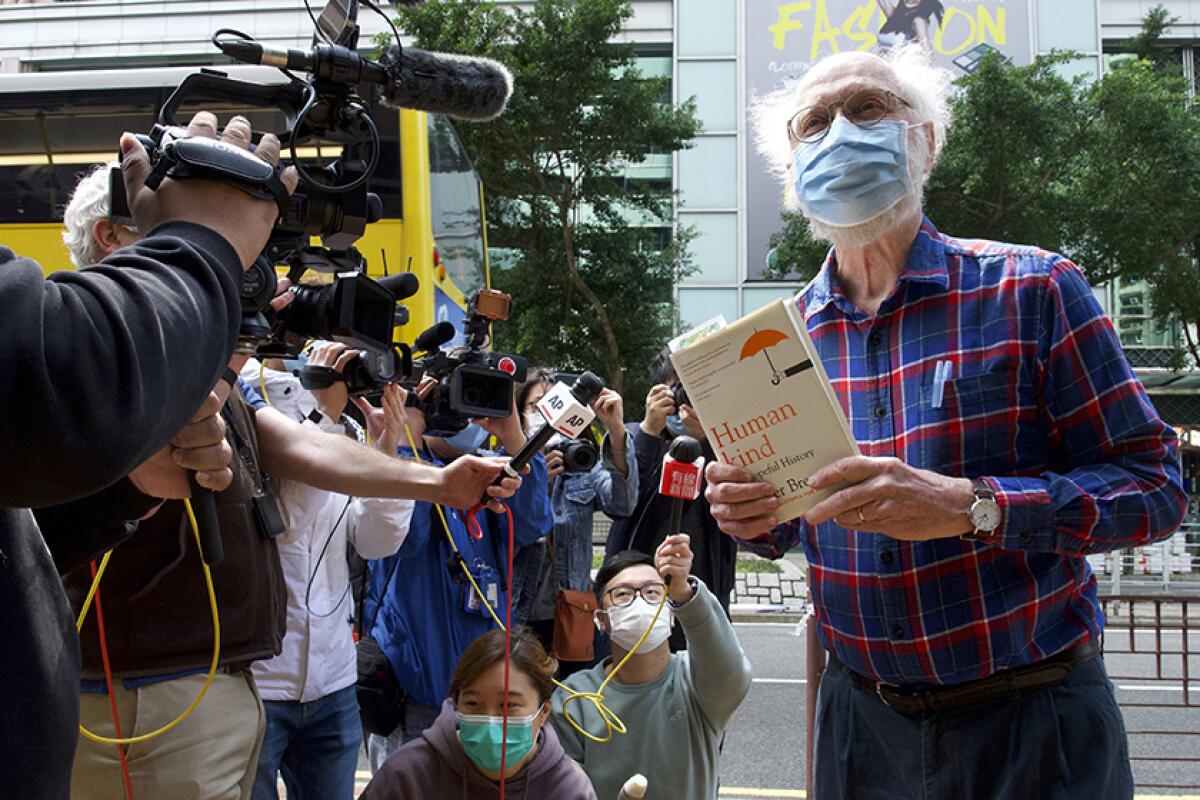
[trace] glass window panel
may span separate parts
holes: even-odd
[[[736,181],[737,171],[736,136],[723,136],[697,137],[693,148],[680,151],[678,185],[686,208],[735,208],[737,201]]]
[[[456,286],[466,295],[485,284],[484,266],[483,221],[480,203],[479,181],[470,159],[450,122],[444,116],[429,114],[428,118],[429,138],[431,221],[434,238],[443,263]]]
[[[688,247],[697,270],[685,278],[686,283],[733,283],[737,281],[737,214],[732,213],[702,214],[679,213],[679,221],[682,226],[695,228],[697,234]]]
[[[1038,50],[1044,52],[1052,49],[1063,50],[1073,50],[1085,53],[1098,51],[1098,28],[1096,16],[1097,9],[1094,0],[1043,0],[1037,3],[1037,26]]]
[[[688,0],[677,4],[678,13],[677,28],[678,51],[680,55],[734,55],[736,51],[736,0]]]
[[[736,128],[736,63],[732,61],[704,62],[692,62],[684,61],[679,63],[679,97],[682,102],[694,96],[697,104],[697,114],[706,130],[732,130]]]
[[[761,308],[767,304],[777,299],[787,299],[793,297],[799,289],[788,287],[773,287],[769,288],[760,286],[753,288],[747,288],[743,290],[743,314],[749,314]]]
[[[724,314],[727,321],[731,322],[737,318],[737,295],[735,289],[701,289],[682,286],[679,290],[679,306],[681,331],[686,331],[720,314]]]

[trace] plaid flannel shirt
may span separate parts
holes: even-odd
[[[995,532],[979,543],[954,538],[912,543],[842,528],[832,521],[812,527],[800,519],[783,524],[749,548],[774,558],[802,540],[809,563],[817,631],[826,648],[859,674],[892,684],[956,684],[1036,661],[1100,635],[1104,619],[1086,554],[1146,544],[1171,535],[1186,510],[1174,430],[1161,421],[1126,360],[1112,326],[1077,267],[1060,256],[1033,248],[944,237],[925,219],[907,258],[903,274],[874,317],[854,307],[837,284],[834,252],[796,301],[864,455],[896,457],[915,467],[986,481],[995,492],[1004,520]],[[939,362],[948,362],[948,380],[935,380]]]

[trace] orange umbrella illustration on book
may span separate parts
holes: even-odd
[[[765,357],[772,373],[771,384],[778,385],[784,377],[790,377],[812,367],[812,360],[805,360],[782,371],[776,369],[770,357],[768,349],[788,339],[788,335],[776,329],[757,330],[745,341],[739,356],[739,362],[746,359],[751,358],[761,352]]]

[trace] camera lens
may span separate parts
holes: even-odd
[[[599,459],[599,453],[594,443],[586,440],[574,440],[561,446],[565,472],[579,473],[588,472],[595,466]]]

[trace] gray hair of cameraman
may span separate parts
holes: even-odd
[[[75,267],[79,268],[97,263],[107,255],[95,240],[93,230],[96,222],[108,217],[110,209],[109,184],[110,168],[118,166],[115,161],[108,164],[96,166],[77,183],[64,213],[64,229],[62,237]]]

